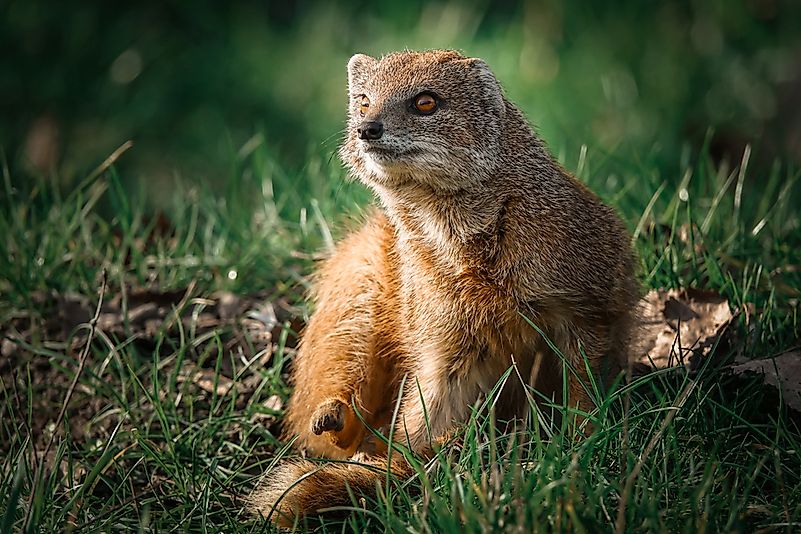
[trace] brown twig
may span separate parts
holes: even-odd
[[[634,483],[648,457],[651,453],[669,425],[686,402],[690,395],[696,384],[695,380],[690,380],[681,392],[676,402],[676,405],[671,408],[657,431],[648,443],[631,472],[627,478],[621,498],[616,520],[615,531],[616,534],[622,534],[625,528],[626,522],[625,514],[627,503],[633,489]]]
[[[30,443],[32,448],[33,456],[35,464],[38,464],[39,458],[35,447],[33,430],[28,420],[27,414],[22,405],[20,399],[21,397],[18,390],[17,383],[20,379],[16,368],[12,366],[12,385],[14,393],[14,398],[16,403],[19,416],[22,420]]]
[[[114,164],[119,157],[133,146],[133,141],[128,140],[112,152],[89,176],[85,181],[90,182],[105,172],[110,167]]]
[[[89,334],[85,345],[79,357],[78,367],[74,377],[67,391],[55,423],[53,432],[48,441],[43,453],[39,458],[34,473],[32,485],[22,530],[24,532],[28,531],[29,523],[32,518],[33,503],[40,480],[44,478],[45,461],[65,418],[67,408],[84,368],[95,334],[107,286],[107,274],[104,268],[101,273],[101,283],[96,311],[89,323]]]
[[[166,320],[163,328],[165,332],[170,330],[181,317],[181,313],[188,303],[195,288],[196,284],[196,280],[192,279],[188,284],[183,296],[174,309],[172,314]]]
[[[631,392],[627,389],[624,396],[622,436],[621,466],[627,466],[627,458],[630,451],[629,446],[629,422],[631,403]],[[633,361],[631,357],[628,356],[625,380],[627,385],[632,383],[633,371]],[[618,522],[620,519],[620,511],[618,514]]]

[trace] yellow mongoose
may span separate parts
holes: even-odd
[[[298,436],[297,445],[312,455],[343,459],[356,455],[386,470],[386,459],[352,408],[353,404],[373,428],[388,428],[402,378],[407,376],[393,439],[426,456],[433,442],[467,419],[476,400],[491,389],[513,363],[535,389],[560,396],[562,361],[523,316],[535,323],[576,369],[567,379],[570,404],[592,410],[584,355],[596,377],[612,378],[625,364],[637,294],[629,236],[615,212],[553,161],[520,112],[506,97],[486,62],[451,51],[403,52],[376,59],[358,53],[348,61],[349,119],[341,157],[356,176],[374,190],[384,210],[375,212],[362,228],[345,239],[318,273],[315,311],[305,331],[293,368],[294,393],[286,416],[287,437]],[[354,492],[373,492],[381,470],[338,464],[321,465],[302,460],[280,466],[251,497],[251,507],[281,524],[291,524],[295,517],[328,507],[352,503],[346,484]],[[522,386],[509,381],[495,408],[501,418],[523,417],[527,410]],[[403,461],[392,462],[395,473],[409,473]],[[303,480],[287,491],[301,476],[311,473]]]

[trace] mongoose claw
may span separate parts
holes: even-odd
[[[345,421],[345,404],[341,401],[337,399],[332,399],[320,405],[315,412],[312,418],[311,429],[315,435],[319,435],[327,431],[333,431],[338,432],[344,429]]]

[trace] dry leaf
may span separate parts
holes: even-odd
[[[763,375],[764,382],[780,391],[785,404],[791,408],[801,413],[801,351],[796,350],[783,353],[773,358],[753,360],[741,364],[730,366],[733,373],[737,375],[745,373],[757,373]]]
[[[269,410],[276,412],[280,412],[283,407],[283,402],[281,398],[277,395],[272,395],[262,403],[263,407]]]
[[[191,376],[191,381],[201,389],[209,393],[215,393],[219,396],[223,396],[227,394],[238,385],[229,378],[220,374],[215,374],[215,370],[205,369],[197,369]],[[179,377],[179,381],[185,381],[186,377]],[[215,386],[215,379],[216,381],[216,389]]]
[[[4,358],[10,358],[13,353],[17,350],[17,345],[10,339],[4,337],[0,343],[0,355]]]
[[[218,314],[223,321],[230,321],[235,319],[240,312],[241,301],[240,297],[230,292],[220,291],[213,294],[212,296],[216,301]]]
[[[263,330],[272,330],[277,325],[278,321],[273,304],[269,302],[262,303],[255,309],[248,311],[247,316],[248,318],[256,320],[263,324]]]
[[[689,288],[681,290],[651,290],[641,302],[642,327],[641,331],[643,356],[640,362],[660,368],[690,363],[690,356],[704,356],[710,351],[729,325],[733,317],[727,299],[714,292]]]
[[[283,400],[277,395],[272,395],[264,401],[261,405],[267,412],[257,411],[252,415],[251,420],[252,422],[265,421],[274,421],[283,408]]]

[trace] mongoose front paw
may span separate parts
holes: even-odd
[[[332,399],[325,402],[319,406],[312,417],[311,426],[311,430],[316,436],[328,431],[340,432],[345,427],[345,412],[347,407],[343,402],[338,399]]]

